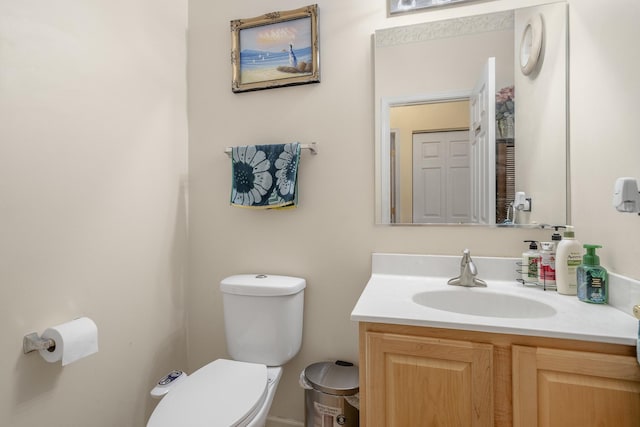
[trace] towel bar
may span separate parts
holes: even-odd
[[[313,142],[309,144],[300,144],[302,150],[303,149],[309,149],[312,155],[318,154],[318,150],[317,143]],[[226,154],[230,156],[232,152],[232,147],[226,147],[224,151]]]

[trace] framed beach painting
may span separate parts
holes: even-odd
[[[232,92],[241,92],[320,82],[318,34],[318,8],[316,4],[293,10],[268,13],[257,18],[231,20],[232,46],[231,58],[232,62]]]

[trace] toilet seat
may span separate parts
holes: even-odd
[[[226,427],[246,425],[258,410],[264,401],[267,393],[267,366],[260,364],[219,359],[197,370],[174,388],[161,400],[148,421],[147,427]]]

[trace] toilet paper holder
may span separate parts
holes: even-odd
[[[39,337],[37,333],[34,332],[24,336],[23,339],[23,353],[27,354],[34,351],[45,350],[54,351],[56,344],[53,339],[47,339]]]

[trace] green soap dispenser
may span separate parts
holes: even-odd
[[[600,265],[599,258],[596,254],[596,249],[603,246],[586,244],[582,246],[586,249],[586,253],[583,257],[583,262],[577,269],[577,295],[580,301],[599,304],[606,304],[608,301],[608,277],[607,270]]]

